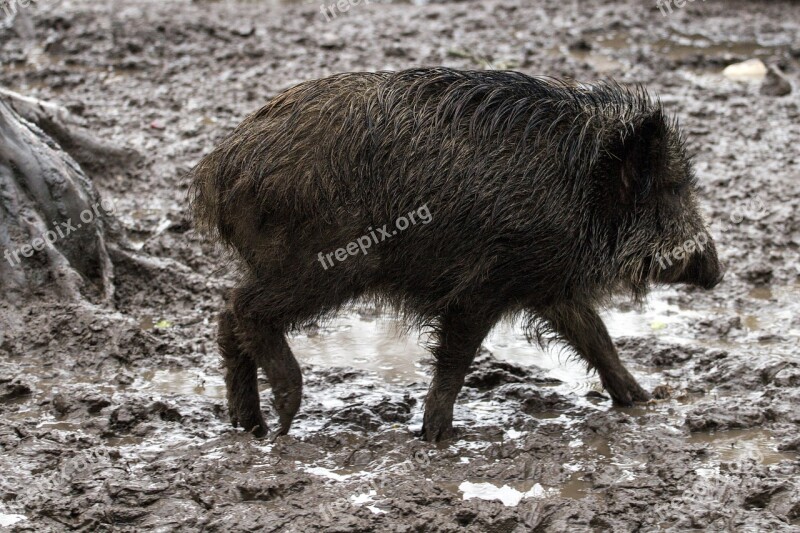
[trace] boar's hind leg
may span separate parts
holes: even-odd
[[[302,380],[301,369],[290,348],[286,339],[284,326],[270,315],[270,284],[257,282],[241,288],[234,292],[233,302],[237,323],[237,339],[240,345],[255,363],[263,369],[271,386],[273,397],[273,405],[279,416],[279,427],[274,437],[287,434],[294,417],[299,409],[302,395]]]
[[[586,362],[598,372],[603,386],[612,398],[615,404],[622,406],[631,406],[634,402],[650,400],[650,396],[637,382],[620,361],[615,347],[602,320],[596,312],[587,306],[564,306],[542,314],[559,337],[571,345]]]
[[[225,377],[229,413],[232,424],[236,427],[241,426],[245,431],[249,431],[258,437],[266,436],[266,425],[261,414],[259,397],[257,385],[257,368],[254,360],[242,351],[237,341],[235,332],[236,326],[232,310],[226,309],[221,314],[219,320],[219,335],[218,340],[224,366],[226,370]]]
[[[486,317],[479,318],[475,315],[456,312],[449,312],[441,318],[436,334],[437,342],[432,351],[435,358],[435,367],[434,376],[426,399],[422,435],[425,440],[435,442],[452,438],[454,434],[452,424],[454,403],[467,375],[469,368],[479,349],[482,341],[491,328],[494,322]]]

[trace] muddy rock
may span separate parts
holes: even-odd
[[[736,406],[729,404],[697,408],[687,413],[686,426],[693,432],[749,428],[756,427],[762,425],[773,416],[771,412],[765,412],[759,408],[743,406]]]
[[[53,409],[58,416],[64,416],[78,409],[85,408],[86,412],[91,415],[97,414],[104,408],[112,404],[111,400],[104,395],[91,391],[78,392],[79,396],[76,397],[76,390],[69,393],[58,393],[54,395],[51,401]]]
[[[5,378],[0,378],[0,401],[7,401],[31,394],[32,390],[30,385],[22,379],[18,377],[13,379]]]
[[[777,97],[785,96],[791,94],[792,90],[792,84],[778,68],[777,66],[772,65],[768,68],[766,76],[761,86],[760,91],[762,95]]]
[[[480,390],[487,390],[492,389],[502,384],[513,383],[560,383],[557,379],[544,377],[533,367],[524,367],[496,359],[490,352],[484,350],[476,358],[466,379],[464,386]]]
[[[134,403],[126,404],[116,408],[110,413],[109,420],[109,426],[112,430],[122,432],[130,431],[139,424],[155,419],[167,422],[180,423],[183,417],[178,410],[161,401],[156,401],[145,405]]]
[[[638,338],[624,337],[616,340],[618,351],[642,364],[650,365],[655,367],[670,368],[684,364],[703,351],[700,347],[680,345],[666,345],[653,338],[642,337]],[[712,325],[712,320],[706,323]]]
[[[743,277],[752,284],[761,286],[769,284],[774,274],[772,267],[762,262],[757,262],[747,267],[743,274]]]
[[[236,484],[241,496],[242,501],[269,501],[279,498],[283,498],[289,494],[302,492],[306,485],[310,485],[311,481],[308,477],[301,477],[290,482],[277,482],[260,478],[248,477]]]

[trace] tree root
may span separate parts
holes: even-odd
[[[96,138],[83,124],[80,118],[72,114],[63,106],[29,97],[4,89],[0,87],[0,102],[4,102],[23,118],[35,124],[75,160],[86,173],[94,179],[100,179],[135,169],[143,160],[142,155],[130,148],[122,148]]]
[[[55,288],[59,296],[70,300],[85,298],[98,302],[111,300],[113,296],[113,267],[106,248],[106,230],[112,219],[102,203],[98,193],[77,162],[68,154],[41,128],[32,119],[51,124],[60,124],[61,108],[43,102],[31,103],[25,99],[14,98],[12,104],[4,90],[0,99],[0,252],[3,256],[0,260],[0,286],[7,297],[26,297]],[[18,106],[27,117],[17,111]]]

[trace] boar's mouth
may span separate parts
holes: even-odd
[[[694,253],[684,260],[665,265],[663,260],[650,259],[651,268],[650,280],[655,283],[664,284],[686,284],[696,286],[707,290],[714,289],[724,278],[725,273],[721,268],[715,254],[701,253]]]
[[[690,259],[686,267],[676,281],[678,283],[685,283],[695,285],[707,290],[714,289],[724,278],[724,273],[720,267],[716,257],[711,257],[707,254],[694,254]]]

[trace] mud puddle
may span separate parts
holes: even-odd
[[[690,443],[709,447],[716,455],[720,461],[736,463],[747,463],[767,465],[777,464],[783,461],[793,461],[798,459],[798,453],[778,450],[778,442],[770,432],[762,429],[752,428],[743,430],[734,430],[706,433],[693,433],[687,438]]]
[[[585,410],[575,413],[546,409],[531,413],[541,425],[532,431],[512,429],[516,406],[484,398],[462,398],[456,405],[455,426],[467,433],[450,447],[449,467],[451,475],[483,455],[498,441],[469,435],[469,427],[490,425],[504,428],[498,442],[523,442],[538,431],[550,431],[557,426],[569,438],[568,447],[572,450],[571,461],[560,467],[570,475],[560,483],[553,482],[556,477],[503,481],[466,475],[459,479],[440,479],[439,486],[464,499],[496,500],[512,507],[527,499],[544,500],[558,498],[582,499],[592,495],[592,483],[584,476],[598,464],[605,462],[617,470],[611,482],[623,485],[645,474],[648,462],[613,443],[614,439],[597,438],[585,443],[575,426],[582,421],[587,409],[601,414],[610,407],[610,401],[601,398],[602,387],[597,377],[586,373],[585,365],[557,349],[544,351],[528,342],[519,324],[502,323],[490,335],[483,345],[495,359],[524,367],[534,367],[553,383],[536,385],[568,398],[571,404]],[[419,362],[430,357],[424,349],[425,339],[404,332],[399,321],[366,313],[351,312],[342,315],[310,335],[300,335],[290,339],[293,349],[303,363],[323,367],[337,367],[348,364],[378,376],[386,382],[399,386],[413,384],[421,402],[424,388],[419,385],[429,378],[427,365]],[[682,430],[687,416],[700,396],[682,396],[633,408],[613,410],[643,421],[653,419],[669,425],[673,435],[687,446],[707,450],[706,459],[695,461],[693,467],[702,472],[719,472],[720,463],[763,467],[797,460],[797,453],[777,451],[777,441],[768,430],[756,429],[690,433]],[[643,309],[613,309],[604,316],[612,337],[657,337],[664,342],[691,344],[695,341],[689,324],[716,311],[712,309],[688,309],[673,301],[675,294],[669,290],[652,295]],[[307,472],[324,477],[335,483],[351,483],[355,479],[381,476],[377,470],[327,470],[315,464],[304,464]],[[649,366],[633,364],[632,368],[642,384],[651,390],[665,381],[662,372]],[[419,408],[406,426],[412,432],[421,429],[421,413]],[[730,341],[705,342],[710,349],[728,346]],[[775,298],[772,293],[759,292],[754,299]],[[377,491],[364,500],[369,503],[382,492]],[[712,396],[725,397],[725,392],[711,391]],[[784,299],[793,297],[789,292],[781,294]]]
[[[221,373],[214,375],[197,370],[173,369],[169,370],[147,370],[130,388],[146,391],[151,391],[165,394],[196,395],[214,399],[223,399],[227,396],[224,381]]]
[[[425,347],[428,337],[424,334],[406,333],[400,321],[384,316],[350,312],[340,315],[312,334],[302,334],[289,339],[293,350],[301,362],[325,367],[350,366],[375,373],[389,383],[412,383],[429,378],[425,361],[431,358]],[[547,377],[563,382],[563,390],[579,393],[602,390],[597,376],[587,376],[585,364],[556,347],[551,350],[542,350],[537,345],[529,343],[520,324],[504,321],[494,328],[482,345],[496,358],[523,366],[534,366],[544,371]],[[652,294],[644,309],[612,310],[603,316],[611,337],[630,336],[647,336],[659,331],[663,341],[692,342],[688,336],[683,336],[678,328],[673,328],[701,315],[699,311],[690,311],[667,301],[670,291]]]
[[[375,373],[388,383],[401,384],[429,380],[428,364],[430,356],[424,347],[429,338],[424,334],[407,333],[399,320],[377,314],[352,311],[340,315],[312,333],[293,336],[289,342],[301,363],[324,367],[348,366]],[[614,308],[602,315],[612,338],[656,336],[661,342],[689,344],[698,342],[692,326],[698,320],[712,316],[729,317],[729,310],[725,308],[700,309],[677,302],[673,290],[655,291],[642,309]],[[587,374],[585,364],[556,347],[546,351],[528,342],[520,324],[506,321],[498,325],[482,344],[497,359],[524,366],[533,366],[543,370],[547,376],[563,383],[557,387],[562,391],[580,393],[602,390],[598,377]],[[759,343],[763,332],[762,322],[777,325],[786,324],[784,335],[800,336],[800,329],[791,325],[793,314],[789,303],[800,297],[800,289],[773,290],[767,287],[750,290],[749,297],[758,307],[737,312],[744,336],[736,341]],[[658,385],[659,371],[639,366],[639,378],[650,387]],[[708,348],[730,348],[732,340],[719,337],[702,341]],[[758,301],[771,304],[768,309],[762,309]]]
[[[598,33],[587,32],[583,38],[570,45],[563,45],[549,50],[550,55],[567,57],[590,66],[592,70],[602,75],[618,74],[631,66],[625,59],[636,53],[651,55],[683,67],[691,72],[717,75],[722,80],[722,68],[730,64],[748,59],[759,59],[766,63],[792,46],[791,41],[773,42],[766,44],[755,41],[741,40],[719,41],[702,34],[686,34],[670,29],[667,37],[654,39],[621,31],[605,31]]]

